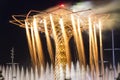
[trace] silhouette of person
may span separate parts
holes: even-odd
[[[0,80],[4,80],[4,78],[2,74],[2,71],[0,69]]]

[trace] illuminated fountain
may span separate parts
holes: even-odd
[[[2,70],[2,75],[3,75],[5,80],[54,80],[54,74],[53,70],[54,71],[52,66],[47,65],[46,70],[45,68],[45,72],[41,71],[40,72],[42,73],[39,73],[39,71],[40,69],[36,67],[34,69],[33,67],[29,68],[28,67],[24,68],[19,66],[20,65],[14,66],[13,74],[13,78],[12,79],[11,69],[12,71],[11,66],[4,66],[0,65],[0,70]],[[80,69],[79,62],[77,62],[77,66],[76,67],[72,64],[74,63],[71,63],[71,74],[70,72],[71,80],[102,80],[103,80],[100,76],[98,79],[96,79],[96,75],[94,72],[94,74],[90,72],[90,69],[88,65],[86,71],[84,67],[81,67]],[[104,78],[105,76],[104,80],[110,80],[114,80],[114,70],[111,70],[112,66],[112,64],[110,67],[106,67],[105,69]],[[116,70],[117,72],[116,71],[117,77],[119,72],[120,74],[120,64],[119,63]],[[63,76],[62,74],[60,79],[60,80],[64,80],[64,77],[61,77]],[[62,68],[61,71],[62,73]],[[67,78],[67,75],[66,76]]]
[[[82,36],[82,31],[85,30],[89,31],[89,41],[90,69],[91,75],[95,77],[94,75],[97,74],[95,79],[98,80],[100,71],[99,73],[98,54],[98,44],[96,34],[96,30],[97,26],[99,28],[100,42],[100,56],[102,64],[102,65],[100,68],[102,69],[101,74],[104,75],[103,55],[102,54],[102,39],[101,33],[102,21],[108,18],[108,14],[94,14],[94,13],[91,9],[74,12],[74,11],[67,9],[63,7],[54,7],[56,8],[46,10],[44,11],[38,11],[32,10],[26,15],[14,15],[12,16],[14,20],[11,20],[10,22],[19,26],[26,29],[26,33],[28,41],[29,48],[32,62],[34,67],[36,66],[41,68],[41,72],[43,70],[45,70],[46,65],[45,64],[45,57],[42,55],[44,54],[42,48],[41,38],[40,37],[39,32],[44,32],[46,37],[47,47],[51,61],[51,63],[53,66],[54,80],[64,80],[65,78],[69,79],[72,78],[70,74],[74,72],[75,71],[71,69],[73,68],[71,65],[71,56],[72,58],[70,51],[69,41],[73,35],[76,46],[78,54],[79,61],[79,65],[77,65],[78,73],[76,75],[77,77],[79,73],[81,75],[82,75],[81,79],[84,80],[85,80],[86,76],[87,67],[85,54]],[[53,49],[52,44],[50,38],[53,38],[55,43],[56,53],[54,58],[53,52]],[[84,72],[81,74],[80,71]],[[33,15],[32,13],[37,13]],[[43,72],[41,75],[44,74],[44,71]],[[43,79],[46,79],[43,77],[42,75]],[[88,80],[93,80],[91,79],[90,79]]]

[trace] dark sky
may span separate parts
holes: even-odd
[[[29,52],[27,43],[25,31],[24,29],[9,23],[9,20],[12,20],[11,15],[16,14],[26,14],[31,10],[43,10],[49,8],[49,7],[57,5],[62,3],[69,2],[74,3],[79,1],[81,0],[1,0],[0,3],[0,64],[5,64],[11,61],[10,54],[11,53],[10,51],[13,46],[15,49],[15,62],[17,62],[23,64],[29,64],[30,60]],[[110,48],[111,46],[111,33],[109,29],[108,31],[104,32],[104,36],[108,36],[104,39],[103,43],[104,48]],[[119,47],[120,49],[120,42],[119,44],[120,38],[120,29],[118,28],[117,27],[115,34],[115,47]],[[112,61],[111,54],[112,56],[111,52],[105,52],[104,56],[105,58],[105,60]],[[120,58],[120,51],[116,51],[116,55],[117,61],[120,61],[119,56]],[[86,38],[86,36],[83,37]],[[88,43],[87,41],[86,43]],[[88,39],[88,36],[87,37]]]

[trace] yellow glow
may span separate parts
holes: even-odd
[[[102,31],[101,27],[102,29],[102,24],[100,20],[99,21],[99,32],[100,44],[100,55],[101,63],[101,67],[103,78],[104,80],[104,64],[103,57],[103,53],[102,40],[102,33],[101,29]]]
[[[30,32],[28,26],[27,21],[25,21],[26,32],[28,43],[29,48],[30,52],[30,55],[33,63],[34,65],[34,57],[32,56],[33,54],[32,55],[33,52],[32,43],[30,35]]]
[[[94,28],[94,35],[93,33],[94,37],[94,47],[95,45],[94,49],[95,59],[96,73],[99,74],[99,63],[98,58],[99,60],[98,55],[98,49],[97,40],[96,31],[96,27],[95,24],[93,30]]]
[[[80,44],[81,40],[79,39],[80,35],[79,37],[78,34],[76,26],[75,19],[73,15],[71,15],[71,19],[73,28],[73,33],[75,41],[77,47],[78,53],[80,64],[85,66],[85,57],[83,52],[81,51],[83,51],[82,48],[83,50],[81,43]],[[78,27],[80,27],[79,24]],[[79,30],[80,30],[80,29],[79,28]]]
[[[89,18],[89,48],[90,54],[89,52],[90,56],[90,61],[91,71],[93,72],[95,69],[96,73],[96,78],[99,79],[99,71],[98,58],[98,47],[97,43],[96,30],[95,26],[92,24],[92,21],[90,17]]]
[[[50,13],[50,20],[52,28],[53,36],[54,36],[55,44],[57,43],[57,37],[55,27],[52,15]]]
[[[60,26],[62,30],[63,38],[64,38],[65,50],[67,59],[67,63],[68,63],[70,69],[71,64],[70,66],[71,62],[70,55],[69,44],[69,40],[66,33],[64,24],[62,18],[60,18]]]
[[[45,19],[44,20],[45,33],[47,40],[47,44],[48,50],[50,57],[52,63],[54,64],[54,57],[52,49],[52,47],[49,34],[48,32],[47,23]]]
[[[45,66],[43,53],[42,48],[41,40],[40,37],[37,26],[36,18],[34,18],[33,21],[34,31],[36,44],[37,51],[38,61],[40,66],[40,64],[44,67]]]
[[[33,53],[32,57],[34,58],[34,64],[37,65],[37,61],[36,52],[35,39],[34,37],[36,36],[34,36],[33,27],[31,27],[31,32],[32,42],[33,48],[32,46],[33,50],[33,51],[32,55]]]
[[[90,65],[92,72],[94,69],[94,64],[93,59],[93,55],[92,42],[92,24],[90,16],[88,19],[89,25],[89,48],[90,60]]]
[[[78,37],[80,38],[78,38],[80,42],[81,53],[83,57],[83,64],[85,68],[86,65],[85,54],[84,49],[83,40],[81,31],[80,24],[80,19],[78,17],[77,21],[78,31]]]

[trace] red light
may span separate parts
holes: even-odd
[[[60,7],[64,7],[64,4],[61,4]]]

